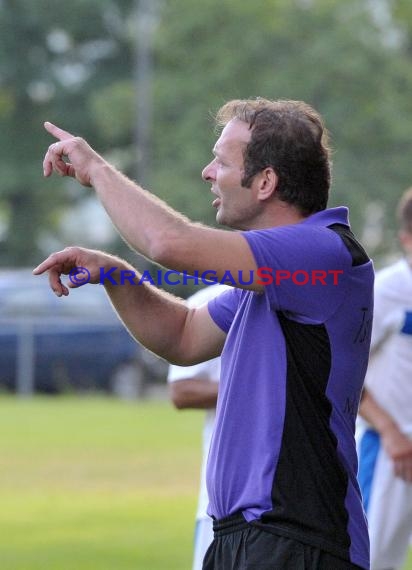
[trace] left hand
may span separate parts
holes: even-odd
[[[67,296],[70,288],[76,288],[88,283],[95,284],[100,283],[100,273],[101,269],[116,267],[120,264],[121,260],[103,252],[79,247],[68,247],[61,251],[53,253],[32,271],[34,275],[39,275],[48,271],[50,287],[58,297]],[[70,275],[70,278],[66,286],[61,279],[62,275]]]

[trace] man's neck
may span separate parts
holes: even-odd
[[[308,217],[303,215],[297,208],[284,202],[278,202],[264,212],[255,223],[252,229],[263,229],[295,224],[299,223]]]

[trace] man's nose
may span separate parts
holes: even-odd
[[[212,161],[203,169],[202,174],[202,179],[205,181],[211,181],[215,179],[214,171],[213,166],[213,161]]]

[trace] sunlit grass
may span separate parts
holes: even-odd
[[[182,570],[190,567],[194,516],[197,494],[202,416],[199,412],[178,413],[167,403],[125,403],[110,399],[40,398],[25,401],[3,397],[0,401],[0,565],[1,570],[120,570],[124,569],[161,570],[171,569]]]

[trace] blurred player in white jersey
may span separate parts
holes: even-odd
[[[359,478],[368,520],[371,546],[371,570],[393,570],[401,568],[407,555],[412,528],[412,188],[404,193],[398,207],[398,216],[400,225],[399,238],[405,256],[400,260],[377,273],[375,284],[375,303],[370,362],[365,382],[365,388],[360,408],[362,436],[359,443],[360,464]]]

